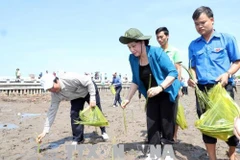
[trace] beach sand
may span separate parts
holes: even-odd
[[[51,159],[68,159],[66,147],[71,144],[72,136],[70,121],[70,106],[69,102],[65,101],[61,103],[55,120],[48,135],[44,139],[40,147],[40,153],[37,152],[38,146],[35,140],[36,136],[42,132],[48,108],[50,104],[50,93],[46,93],[40,96],[35,95],[27,96],[14,95],[10,96],[1,95],[0,102],[0,125],[1,123],[0,136],[1,141],[0,148],[0,160],[6,160]],[[106,146],[106,149],[98,148],[99,154],[102,153],[108,154],[107,158],[103,158],[99,157],[98,159],[111,159],[111,148],[112,144],[123,144],[124,146],[125,155],[124,156],[126,160],[141,159],[142,152],[140,152],[137,146],[145,142],[146,138],[146,117],[144,109],[145,101],[143,97],[139,100],[138,98],[138,94],[136,93],[130,104],[127,106],[126,110],[127,132],[125,132],[123,120],[123,112],[120,107],[112,108],[113,96],[109,90],[100,92],[103,111],[110,124],[107,128],[107,132],[110,137],[110,140],[105,142],[100,138],[100,128],[85,126],[85,140],[84,144],[94,144]],[[189,87],[189,95],[183,96],[180,100],[184,107],[188,126],[188,128],[184,130],[179,129],[178,134],[178,138],[180,142],[173,145],[176,158],[180,160],[203,160],[208,159],[207,155],[200,131],[194,126],[194,123],[197,119],[195,107],[195,101],[194,90]],[[227,144],[220,140],[218,140],[217,147],[217,158],[222,160],[227,158],[226,152],[228,148]],[[240,105],[240,96],[236,92],[235,97],[236,102]],[[126,89],[121,92],[122,97],[126,97],[127,91]],[[75,154],[73,159],[79,159],[78,155]],[[236,152],[238,159],[240,159],[240,155]]]

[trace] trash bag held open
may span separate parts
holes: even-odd
[[[239,106],[237,105],[227,92],[221,85],[220,83],[216,85],[213,88],[207,92],[208,99],[211,103],[208,108],[206,112],[201,115],[200,119],[195,122],[195,125],[203,134],[216,138],[226,141],[232,136],[233,136],[234,122],[234,118],[238,116],[239,116],[240,112]]]
[[[101,111],[98,107],[98,106],[93,107],[93,108],[89,106],[90,107],[88,107],[83,110],[79,112],[79,116],[80,120],[81,121],[75,120],[75,124],[79,124],[93,126],[101,127],[102,126],[107,126],[109,125],[108,121],[105,117]]]

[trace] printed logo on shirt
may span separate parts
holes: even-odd
[[[222,48],[214,48],[214,52],[219,52],[224,49]]]

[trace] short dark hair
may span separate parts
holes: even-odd
[[[155,32],[156,35],[161,32],[163,31],[166,36],[170,35],[169,34],[169,32],[167,28],[165,27],[162,27],[158,28]]]
[[[213,18],[214,16],[212,11],[209,7],[205,6],[200,6],[202,7],[197,8],[194,12],[192,16],[193,21],[194,20],[197,20],[202,13],[205,13],[209,18]]]
[[[149,44],[149,40],[144,40],[145,46],[148,46]]]
[[[56,82],[60,79],[58,77],[54,77],[56,78],[52,81],[55,83],[58,83]]]
[[[144,41],[145,46],[148,46],[149,44],[149,40],[138,40],[134,42],[137,42],[135,43],[139,42]]]

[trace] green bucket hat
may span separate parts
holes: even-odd
[[[127,44],[134,41],[139,40],[148,40],[152,37],[150,36],[144,36],[138,29],[134,28],[132,28],[128,29],[125,33],[125,35],[120,37],[119,40],[122,44]]]

